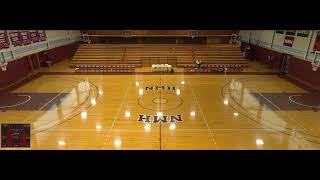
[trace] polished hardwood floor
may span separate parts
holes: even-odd
[[[31,139],[31,149],[92,149],[105,150],[112,149],[125,150],[129,149],[148,150],[193,150],[204,149],[215,150],[230,149],[234,150],[297,149],[320,149],[320,136],[319,107],[313,106],[319,102],[304,101],[300,96],[310,95],[307,91],[276,75],[255,75],[241,74],[237,75],[211,74],[185,74],[181,73],[173,74],[124,74],[106,75],[74,74],[72,69],[67,68],[67,60],[53,66],[49,69],[44,68],[37,71],[49,72],[18,88],[11,92],[12,96],[19,96],[16,102],[0,103],[0,123],[30,123],[32,128]],[[261,72],[272,72],[256,63],[251,63],[246,71]],[[2,150],[9,148],[0,148]]]

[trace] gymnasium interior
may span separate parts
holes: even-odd
[[[0,30],[0,102],[1,150],[309,150],[320,149],[320,93],[320,69],[320,30]]]

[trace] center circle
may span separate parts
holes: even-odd
[[[138,99],[138,105],[143,108],[146,109],[154,111],[158,111],[160,110],[162,111],[171,110],[175,109],[179,107],[183,104],[183,100],[178,96],[174,93],[170,92],[164,92],[160,94],[158,91],[154,91],[156,92],[150,92],[143,95],[139,98]]]
[[[159,97],[155,98],[152,100],[153,103],[158,104],[167,104],[168,103],[168,99],[164,98],[157,98]]]

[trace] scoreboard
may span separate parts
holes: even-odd
[[[16,147],[29,148],[30,146],[30,124],[1,124],[1,147],[4,148],[18,148]]]

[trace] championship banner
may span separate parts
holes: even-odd
[[[46,41],[46,34],[45,30],[38,30],[39,40],[42,41]]]
[[[9,48],[10,44],[9,45],[9,40],[7,34],[8,33],[4,30],[0,30],[0,49],[2,49]]]
[[[320,51],[320,31],[318,31],[317,34],[316,39],[314,45],[313,51]]]
[[[31,44],[30,35],[29,37],[29,32],[27,31],[21,31],[19,32],[22,40],[23,45],[26,45]]]
[[[34,43],[35,43],[40,41],[38,31],[36,30],[30,30],[29,32],[30,40]]]
[[[296,30],[286,30],[286,35],[290,35],[294,36],[296,34]]]
[[[285,47],[286,46],[292,47],[293,46],[294,38],[295,37],[289,36],[285,36],[284,43]]]
[[[17,31],[11,31],[9,34],[12,44],[14,47],[19,46],[23,45],[22,44],[21,37],[20,38],[20,33]]]
[[[297,32],[297,36],[306,37],[310,36],[309,35],[309,30],[298,30]]]

